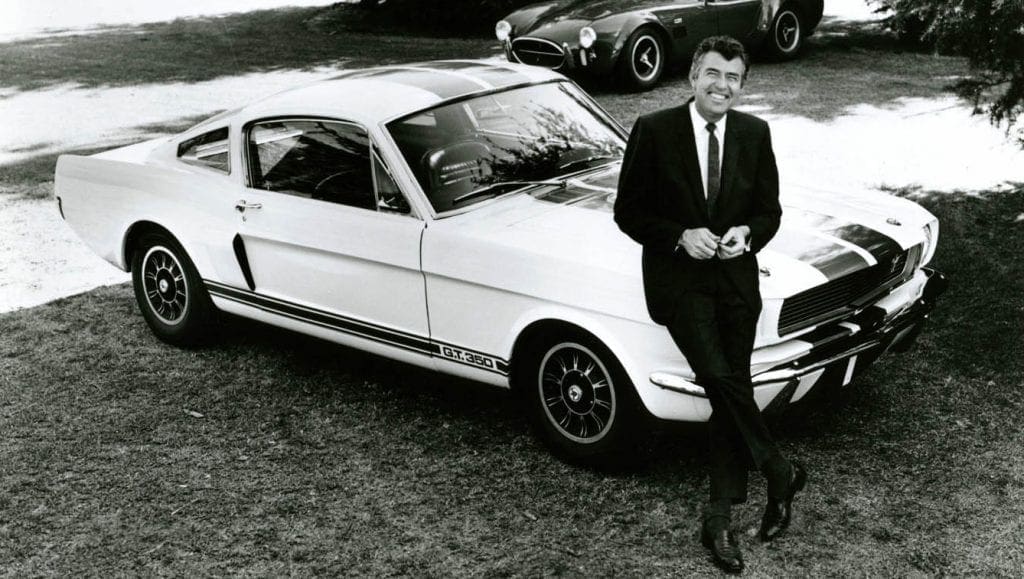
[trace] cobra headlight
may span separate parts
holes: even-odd
[[[580,29],[579,34],[579,42],[580,46],[586,49],[591,47],[596,40],[597,36],[595,30],[588,26]]]
[[[496,23],[495,28],[495,35],[499,41],[504,42],[509,39],[510,35],[511,35],[512,27],[510,23],[504,20],[501,20]]]

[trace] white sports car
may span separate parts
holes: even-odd
[[[558,73],[539,68],[472,61],[446,61],[353,71],[215,116],[183,133],[89,156],[62,155],[57,164],[55,194],[60,213],[88,246],[117,267],[130,272],[143,317],[159,338],[176,345],[197,342],[217,309],[521,393],[542,438],[560,456],[594,464],[629,454],[648,416],[674,421],[704,421],[711,411],[706,395],[665,329],[649,319],[642,290],[640,247],[616,228],[611,212],[626,132],[586,94]],[[842,387],[886,350],[909,346],[945,285],[942,275],[926,267],[935,249],[939,224],[929,212],[907,200],[871,193],[821,193],[784,185],[782,230],[758,256],[764,301],[752,363],[756,399],[762,407],[788,405],[815,391]]]

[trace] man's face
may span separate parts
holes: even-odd
[[[728,61],[718,52],[712,51],[703,55],[697,68],[691,72],[691,83],[698,112],[709,122],[716,122],[723,117],[736,101],[742,92],[745,67],[741,58],[737,57]]]

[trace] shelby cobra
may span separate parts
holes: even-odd
[[[594,463],[628,454],[647,416],[674,421],[706,421],[711,411],[704,392],[665,329],[649,319],[642,289],[640,247],[617,229],[611,213],[626,132],[587,95],[559,74],[537,67],[469,61],[447,61],[354,71],[217,115],[180,134],[87,156],[63,155],[57,163],[55,193],[59,212],[87,245],[118,268],[131,271],[140,313],[158,337],[176,345],[199,340],[218,309],[521,393],[543,440],[561,456]],[[764,301],[752,363],[756,399],[761,407],[779,407],[847,384],[885,351],[910,345],[942,287],[943,276],[926,267],[935,249],[939,223],[913,202],[881,194],[813,191],[784,187],[781,233],[758,255]]]
[[[811,35],[822,18],[824,0],[554,0],[529,5],[514,12],[496,24],[495,33],[510,61],[546,67],[567,74],[581,73],[604,77],[614,74],[624,86],[634,89],[648,89],[655,85],[667,65],[688,58],[701,39],[718,34],[730,35],[771,58],[781,60],[795,58],[807,36]]]

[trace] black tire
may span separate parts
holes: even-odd
[[[764,48],[766,54],[770,59],[778,61],[790,60],[796,57],[803,45],[806,34],[803,20],[798,10],[791,3],[782,6],[776,14],[769,29]]]
[[[656,85],[665,69],[667,54],[665,45],[661,37],[654,29],[648,27],[638,29],[631,34],[623,48],[617,64],[619,80],[624,87],[630,90],[641,91],[651,89]]]
[[[207,336],[214,318],[214,307],[208,293],[191,260],[176,240],[167,233],[153,232],[143,235],[132,256],[132,278],[135,296],[142,314],[150,328],[160,340],[178,346],[189,346],[201,344]]]
[[[635,466],[638,460],[637,443],[637,430],[642,421],[644,410],[633,385],[615,357],[597,340],[580,332],[562,332],[555,336],[546,335],[542,342],[531,345],[517,364],[516,386],[523,398],[534,430],[553,454],[570,463],[600,468],[618,468]]]

